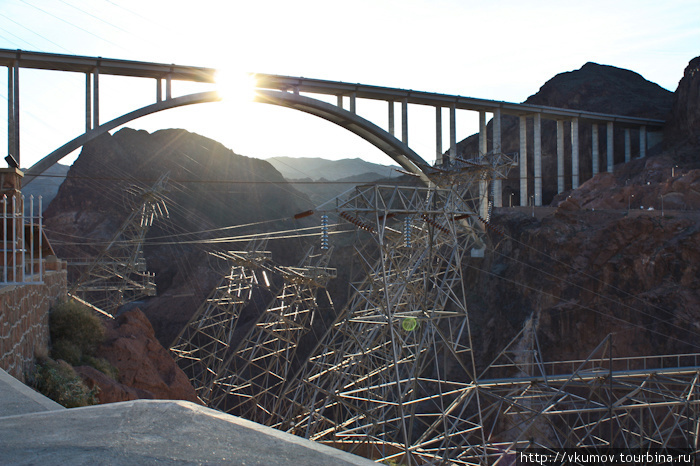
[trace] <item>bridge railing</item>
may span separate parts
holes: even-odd
[[[32,196],[27,200],[29,204],[25,206],[25,197],[21,195],[3,196],[0,200],[0,228],[2,232],[0,247],[0,285],[31,284],[43,284],[44,271],[44,249],[49,245],[45,243],[43,231],[42,202],[41,195],[36,199]]]
[[[536,355],[534,351],[528,362],[520,354],[519,361],[492,365],[492,369],[511,367],[535,376],[549,376],[591,372],[624,371],[633,371],[638,370],[642,371],[670,369],[689,367],[700,367],[700,353],[671,354],[661,355],[622,357],[601,357],[547,362],[537,361]]]

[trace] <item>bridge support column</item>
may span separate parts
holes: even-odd
[[[338,108],[343,109],[343,95],[337,95],[336,98],[336,104]]]
[[[557,193],[562,193],[565,189],[565,182],[564,175],[565,171],[564,162],[564,132],[563,121],[557,119],[556,123],[557,145]]]
[[[502,153],[501,140],[501,112],[500,108],[496,108],[493,115],[493,146],[494,153]],[[502,207],[502,179],[493,179],[494,201],[494,207]]]
[[[614,137],[614,131],[613,122],[608,122],[607,125],[607,170],[609,173],[613,173],[614,161],[614,140],[613,135]]]
[[[436,165],[440,166],[444,164],[442,149],[442,108],[438,106],[436,108],[435,106],[436,114]]]
[[[486,117],[485,111],[479,111],[479,148],[480,156],[484,156],[488,151]],[[488,215],[488,181],[481,179],[479,182],[479,214],[483,219],[487,219]]]
[[[639,158],[642,158],[646,157],[646,127],[642,125],[639,129]]]
[[[630,162],[631,160],[631,144],[630,129],[625,127],[624,132],[625,156],[625,162]]]
[[[542,158],[541,135],[541,114],[537,113],[534,116],[534,192],[534,206],[542,206]]]
[[[95,67],[93,75],[93,86],[92,105],[93,127],[96,128],[100,126],[99,119],[99,67]]]
[[[172,97],[172,77],[170,73],[166,76],[166,100],[170,100]]]
[[[599,173],[599,131],[598,124],[594,123],[592,125],[592,177]]]
[[[572,189],[578,188],[579,184],[579,122],[578,118],[573,118],[571,121],[571,136],[572,158]]]
[[[85,132],[91,131],[92,127],[92,104],[91,81],[91,73],[88,72],[84,74],[86,78],[85,89]]]
[[[520,206],[527,206],[527,200],[528,202],[527,193],[527,145],[526,132],[527,126],[526,121],[527,117],[523,115],[519,117],[519,129],[520,151],[519,157],[520,177]]]
[[[162,100],[162,81],[159,77],[156,80],[156,102],[161,102]]]
[[[408,146],[408,114],[407,116],[408,110],[408,98],[404,98],[402,101],[402,142]]]
[[[450,156],[450,161],[454,161],[457,155],[456,125],[456,104],[452,103],[450,110],[450,151],[449,158]]]
[[[352,92],[350,95],[350,112],[354,114],[356,114],[356,92]]]
[[[11,66],[8,66],[8,128],[7,132],[8,144],[8,154],[12,155],[19,164],[20,160],[20,137],[19,128],[20,124],[19,101],[19,64],[16,60]]]
[[[393,136],[395,136],[395,123],[394,102],[392,101],[388,101],[388,129],[389,133]]]

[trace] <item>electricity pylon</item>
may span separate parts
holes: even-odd
[[[284,390],[299,365],[299,347],[302,340],[312,329],[320,311],[316,295],[327,286],[328,281],[336,276],[336,270],[328,267],[331,249],[317,254],[309,252],[299,267],[276,267],[276,271],[284,280],[283,287],[222,366],[222,370],[214,382],[214,395],[208,406],[244,417],[262,424],[275,425],[280,421],[279,416]],[[327,305],[333,303],[328,296]]]
[[[69,290],[69,294],[76,296],[96,307],[112,314],[123,304],[156,294],[155,275],[147,271],[146,262],[143,251],[146,233],[156,219],[169,216],[164,197],[168,175],[164,174],[152,187],[147,189],[134,186],[127,190],[133,200],[133,207],[129,215],[98,256],[89,262],[71,262],[71,265],[86,267]]]
[[[238,343],[242,335],[236,334],[241,314],[254,298],[254,294],[261,289],[270,290],[270,270],[268,263],[271,258],[271,253],[265,250],[267,240],[259,243],[251,242],[244,251],[212,252],[213,256],[226,261],[228,269],[216,287],[193,315],[188,323],[175,339],[170,348],[178,364],[190,379],[200,400],[211,407],[213,383],[227,370],[225,364]]]
[[[364,186],[347,193],[327,210],[369,232],[373,246],[370,254],[357,249],[357,255],[366,271],[364,279],[352,285],[354,292],[347,306],[319,343],[285,394],[283,421],[276,427],[376,459],[392,460],[407,464],[424,463],[454,450],[453,431],[459,427],[443,411],[458,390],[476,379],[470,328],[464,297],[462,262],[475,243],[476,233],[472,223],[476,215],[457,190],[391,186]],[[477,422],[470,429],[483,433]]]

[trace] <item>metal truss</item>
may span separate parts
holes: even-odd
[[[610,353],[610,338],[606,338],[585,360],[542,362],[537,348],[507,347],[474,384],[465,384],[457,390],[458,395],[445,409],[446,416],[462,427],[451,433],[455,446],[449,456],[449,464],[514,464],[518,451],[529,449],[549,450],[565,448],[584,448],[591,453],[606,453],[611,448],[622,448],[634,451],[669,448],[688,448],[697,451],[700,405],[698,381],[700,377],[700,354],[669,355],[648,357],[614,358]],[[527,340],[527,327],[512,341],[520,343]],[[485,439],[475,431],[469,429],[478,422],[486,434]],[[488,378],[495,374],[501,374],[500,378]],[[475,402],[477,393],[480,406]]]
[[[164,201],[165,188],[168,177],[166,173],[149,189],[132,186],[127,191],[134,203],[130,214],[110,240],[107,245],[96,258],[88,262],[71,261],[71,265],[84,268],[76,282],[70,287],[69,294],[74,295],[109,313],[113,313],[123,304],[156,294],[155,275],[147,271],[143,249],[146,233],[156,219],[170,216]]]
[[[375,244],[367,251],[357,249],[357,254],[366,272],[364,279],[352,284],[354,292],[347,306],[319,343],[285,394],[283,421],[276,427],[375,459],[394,460],[407,465],[445,457],[442,453],[451,449],[452,438],[448,435],[453,429],[445,424],[444,409],[457,389],[475,380],[473,353],[462,279],[462,260],[475,235],[470,223],[474,213],[455,190],[389,186],[356,187],[325,208],[370,233]],[[448,374],[457,375],[458,385],[448,379]]]
[[[284,286],[225,362],[214,383],[214,394],[209,405],[226,412],[232,413],[263,424],[274,425],[280,422],[278,414],[281,410],[282,393],[299,364],[299,346],[304,336],[311,332],[318,312],[317,293],[326,286],[328,281],[336,276],[336,270],[328,267],[331,250],[315,255],[310,251],[299,267],[276,267],[276,271],[284,280]]]
[[[237,346],[236,333],[241,313],[252,300],[255,290],[262,288],[270,290],[270,269],[268,263],[271,259],[271,253],[265,250],[266,241],[259,243],[250,243],[246,250],[210,253],[214,257],[227,261],[228,269],[219,283],[193,315],[188,323],[175,339],[170,349],[173,353],[178,364],[189,377],[200,400],[207,405],[213,405],[212,394],[214,382],[221,374],[226,372],[226,363],[232,350]]]
[[[211,345],[189,342],[205,349],[194,359],[207,385],[209,406],[376,460],[396,464],[474,465],[515,464],[518,452],[528,449],[585,448],[592,452],[605,452],[614,447],[645,451],[652,448],[691,448],[697,451],[700,426],[700,354],[628,358],[613,357],[608,337],[584,360],[545,362],[541,356],[532,319],[487,368],[477,373],[465,296],[463,264],[470,249],[483,246],[479,226],[487,220],[477,214],[473,204],[483,207],[483,199],[469,199],[469,188],[499,177],[515,159],[499,156],[489,160],[451,162],[462,165],[462,177],[444,178],[445,183],[463,179],[449,188],[398,186],[358,186],[315,210],[322,215],[322,248],[328,245],[328,216],[336,216],[356,226],[364,240],[355,245],[355,256],[362,268],[362,277],[350,283],[352,293],[347,305],[320,339],[303,340],[312,333],[317,294],[332,274],[327,268],[327,254],[296,267],[274,267],[268,270],[285,278],[282,289],[234,349],[230,332],[213,337]],[[229,320],[210,321],[211,326],[234,327],[237,316],[233,311]],[[310,352],[303,349],[309,340],[318,341]]]

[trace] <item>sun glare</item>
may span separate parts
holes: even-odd
[[[232,102],[252,102],[255,96],[256,82],[254,74],[248,73],[217,70],[215,79],[216,83],[217,91],[222,100]]]

